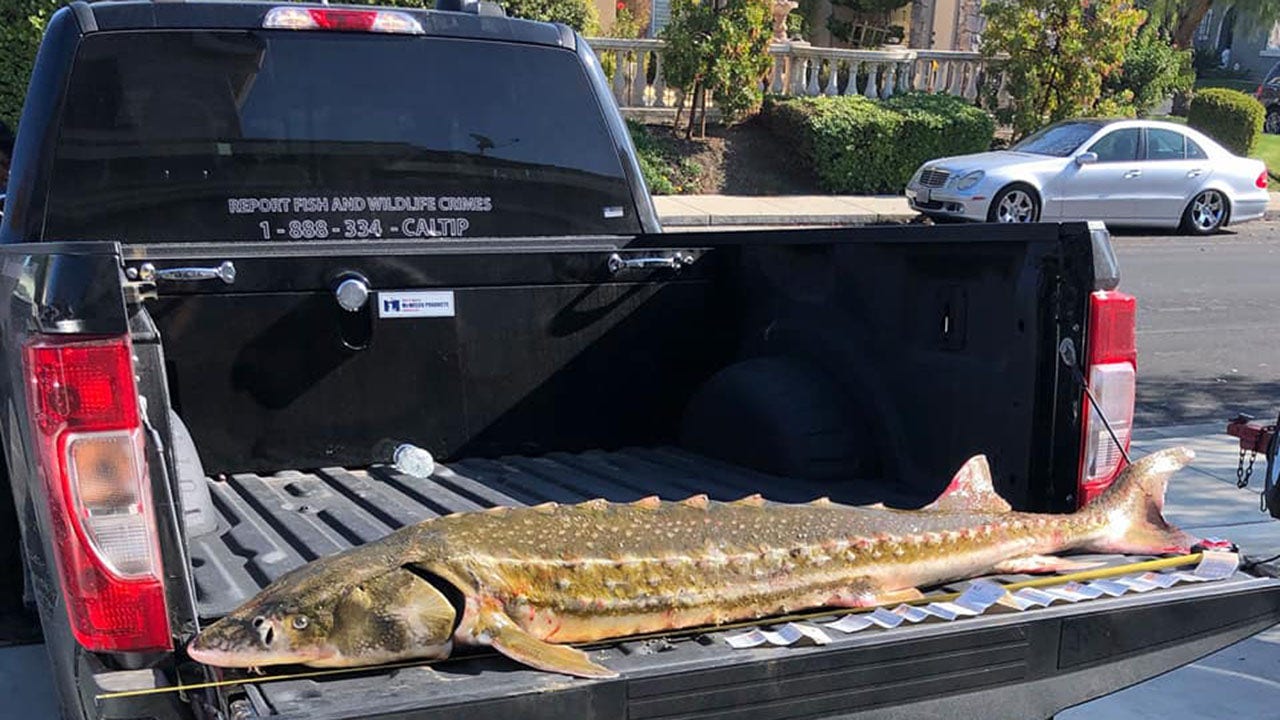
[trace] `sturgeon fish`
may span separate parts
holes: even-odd
[[[236,610],[205,629],[188,645],[189,656],[199,662],[220,667],[259,667],[282,664],[343,668],[448,656],[455,645],[490,646],[515,661],[539,669],[594,679],[617,675],[566,644],[759,618],[820,607],[863,607],[921,596],[918,588],[994,573],[1052,571],[1080,566],[1051,553],[1074,550],[1115,553],[1156,554],[1187,552],[1196,540],[1168,524],[1161,515],[1167,478],[1195,457],[1189,449],[1175,448],[1146,456],[1129,466],[1104,494],[1074,514],[1017,513],[994,491],[986,458],[977,455],[965,464],[936,501],[918,511],[836,504],[824,498],[802,505],[770,503],[755,495],[724,504],[699,495],[675,503],[652,497],[623,505],[596,499],[578,504],[493,509],[432,519],[400,530],[378,541],[321,559],[287,573]]]

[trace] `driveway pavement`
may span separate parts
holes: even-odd
[[[1218,720],[1228,718],[1280,718],[1280,625],[1180,669],[1119,692],[1057,714],[1058,720]],[[1258,492],[1265,466],[1259,459],[1250,487],[1243,490],[1236,488],[1238,441],[1222,432],[1226,422],[1147,429],[1135,432],[1133,443],[1134,456],[1176,445],[1188,445],[1198,454],[1194,464],[1171,479],[1165,509],[1166,518],[1195,535],[1228,538],[1239,544],[1244,553],[1260,559],[1280,553],[1280,522],[1258,511]]]

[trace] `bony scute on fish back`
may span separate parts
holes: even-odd
[[[1048,515],[1016,512],[995,492],[985,458],[977,456],[964,465],[937,501],[917,511],[839,505],[829,501],[795,505],[768,503],[755,495],[729,504],[698,497],[680,502],[590,503],[458,514],[428,521],[288,573],[230,615],[204,630],[188,649],[193,660],[226,667],[257,667],[291,663],[322,667],[350,667],[448,656],[454,645],[486,645],[527,666],[591,679],[618,675],[567,644],[758,618],[818,607],[861,607],[920,596],[918,588],[998,572],[1059,571],[1080,566],[1054,554],[1072,550],[1153,554],[1186,552],[1196,540],[1168,524],[1161,515],[1166,480],[1195,456],[1177,447],[1150,455],[1130,465],[1102,496],[1076,514]]]

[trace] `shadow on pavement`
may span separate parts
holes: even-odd
[[[1140,369],[1138,381],[1135,424],[1138,428],[1201,422],[1221,422],[1224,429],[1227,421],[1239,413],[1245,413],[1259,419],[1274,419],[1280,408],[1280,380],[1261,380],[1238,375],[1216,378],[1177,378],[1143,375]]]

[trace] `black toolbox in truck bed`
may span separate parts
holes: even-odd
[[[1048,717],[1058,710],[1185,663],[1280,620],[1280,581],[1239,574],[1228,580],[1029,611],[839,635],[826,646],[732,650],[724,641],[725,632],[685,633],[662,639],[626,640],[598,645],[592,655],[623,674],[617,680],[587,681],[526,669],[491,653],[465,655],[440,663],[257,682],[234,693],[260,716],[290,718],[396,717],[725,718],[986,716],[1016,718]],[[439,467],[431,479],[413,478],[388,467],[229,475],[209,482],[218,521],[217,531],[189,539],[200,613],[206,620],[221,616],[282,573],[318,557],[379,538],[397,528],[437,515],[503,505],[582,501],[596,496],[622,502],[654,493],[673,499],[704,491],[724,501],[757,491],[780,501],[804,501],[831,492],[832,487],[759,473],[668,446],[541,456],[462,460]],[[918,505],[926,499],[892,492],[892,486],[845,486],[837,502],[870,502],[873,497],[904,506]]]

